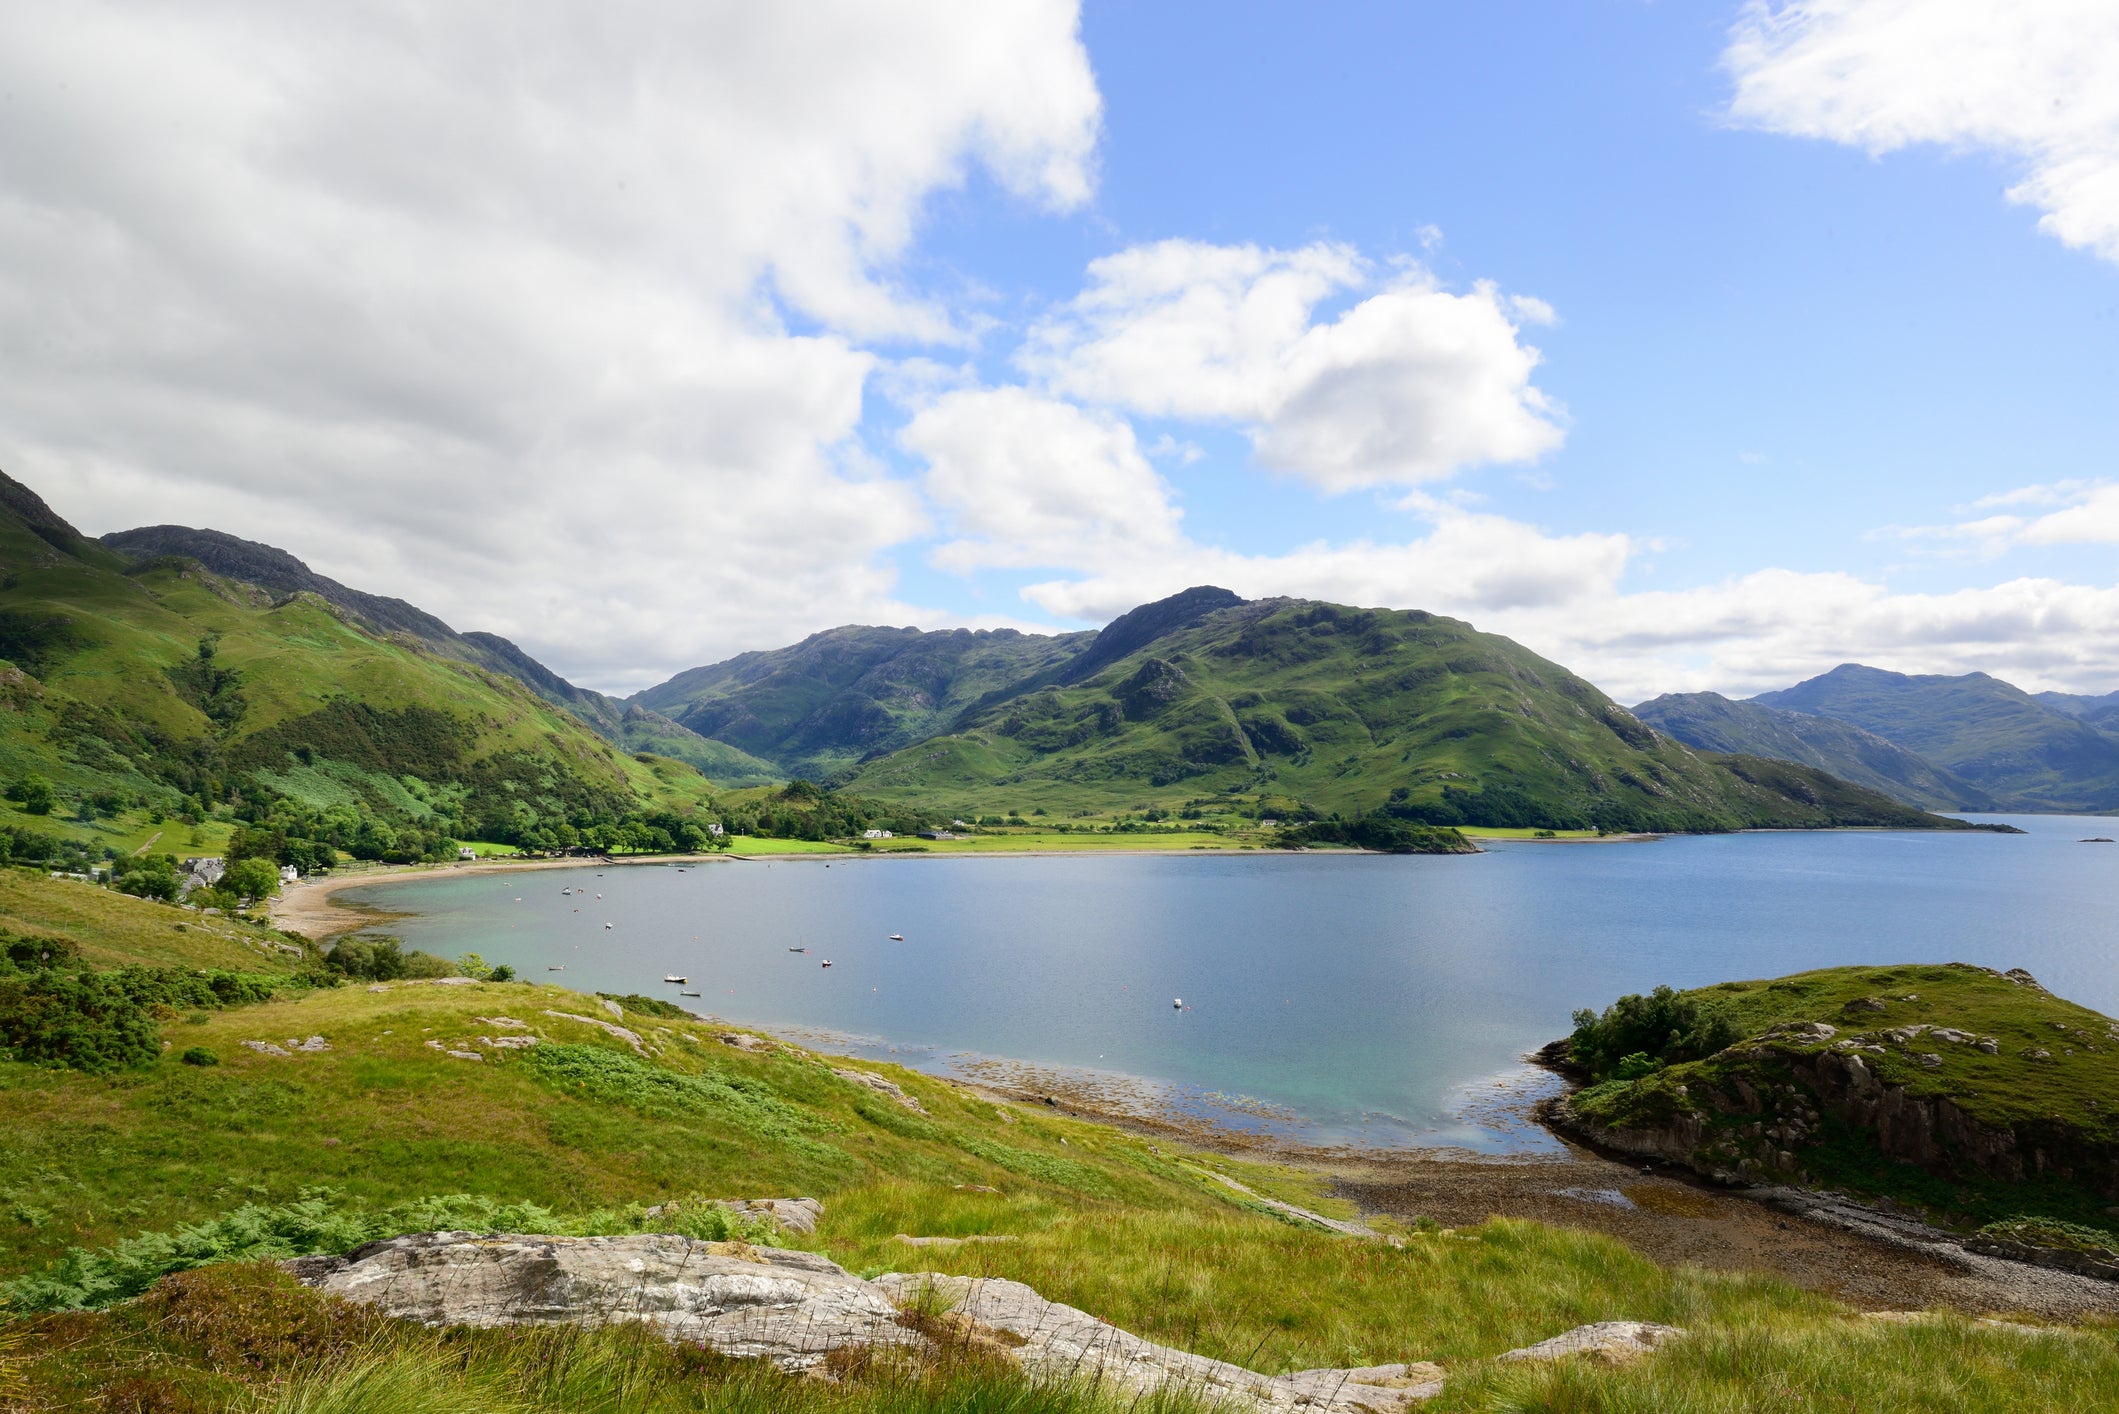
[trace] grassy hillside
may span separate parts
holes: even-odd
[[[1655,732],[1583,680],[1508,640],[1432,614],[1277,600],[1222,607],[1127,652],[1082,679],[988,699],[943,735],[864,763],[845,783],[865,796],[963,801],[982,812],[1036,806],[1056,814],[1154,807],[1172,809],[1218,797],[1269,792],[1307,810],[1355,814],[1386,808],[1414,822],[1512,827],[1688,829],[1849,824],[1936,825],[1936,819],[1803,766],[1702,754]]]
[[[0,778],[14,798],[1,824],[40,840],[67,840],[103,854],[146,847],[165,853],[205,852],[239,822],[334,839],[385,858],[451,849],[451,837],[546,841],[653,810],[672,827],[705,808],[710,786],[696,773],[622,751],[514,679],[434,652],[409,634],[380,634],[307,590],[281,596],[178,557],[133,561],[71,532],[23,487],[8,482],[0,518],[0,690]]]
[[[1651,727],[1687,745],[1709,752],[1745,754],[1808,765],[1921,810],[1992,811],[2003,805],[1992,794],[1884,738],[1844,720],[1732,700],[1715,693],[1665,694],[1635,707],[1633,712]]]
[[[172,557],[193,560],[219,576],[272,590],[276,597],[310,593],[337,607],[353,622],[380,636],[410,641],[439,656],[454,659],[518,681],[546,701],[573,714],[607,740],[630,752],[647,751],[689,762],[718,783],[736,785],[760,783],[781,778],[773,768],[721,743],[708,741],[654,712],[628,705],[565,681],[506,638],[486,632],[459,633],[443,621],[403,600],[364,593],[314,572],[307,564],[284,551],[214,530],[165,525],[117,532],[101,537],[101,544],[136,562]]]
[[[1712,1173],[1803,1181],[1914,1201],[1964,1226],[2019,1220],[2072,1224],[2119,1249],[2111,1205],[2119,1195],[2119,1022],[2044,992],[2029,976],[1951,964],[1840,968],[1623,1000],[1599,1018],[1581,1012],[1569,1052],[1599,1083],[1570,1100],[1573,1114],[1620,1146],[1646,1148]]]
[[[1986,790],[2017,809],[2100,812],[2119,809],[2119,738],[1981,672],[1959,676],[1910,676],[1848,663],[1787,690],[1762,694],[1751,700],[1763,705],[1841,719],[1886,738]]]
[[[785,649],[744,654],[721,663],[688,671],[629,699],[699,733],[776,764],[789,775],[821,778],[941,730],[976,699],[1067,663],[1097,636],[1086,633],[1039,637],[1008,630],[923,632],[917,629],[849,626],[820,633]]]
[[[1001,1103],[896,1067],[830,1059],[774,1042],[750,1051],[722,1043],[725,1027],[657,1014],[610,1015],[597,1000],[544,985],[403,985],[306,990],[163,1022],[173,1048],[213,1051],[217,1066],[159,1062],[101,1078],[0,1060],[0,1280],[31,1308],[140,1291],[166,1268],[344,1246],[387,1231],[458,1225],[614,1233],[700,1221],[701,1197],[811,1194],[827,1205],[811,1247],[856,1271],[929,1270],[1010,1277],[1153,1338],[1269,1371],[1433,1358],[1451,1373],[1438,1409],[2089,1408],[2119,1375],[2119,1339],[2096,1328],[2031,1337],[1947,1319],[1909,1325],[1851,1320],[1840,1306],[1765,1277],[1663,1269],[1609,1238],[1522,1221],[1399,1228],[1400,1244],[1355,1240],[1278,1218],[1207,1175],[1217,1170],[1275,1197],[1342,1214],[1309,1177]],[[321,1302],[269,1268],[214,1264],[104,1311],[0,1318],[0,1395],[42,1410],[126,1399],[132,1409],[479,1411],[763,1409],[1112,1411],[1124,1406],[1066,1390],[1033,1390],[994,1361],[928,1371],[852,1366],[837,1385],[803,1384],[634,1339],[529,1331],[431,1333]],[[1642,1366],[1501,1367],[1492,1355],[1604,1318],[1663,1321],[1695,1333]],[[114,951],[154,937],[173,909],[97,894]],[[89,888],[32,877],[12,908],[59,917]],[[329,1049],[272,1057],[238,1043],[320,1035]],[[923,1113],[833,1072],[851,1067],[897,1084]],[[956,1248],[907,1248],[896,1235],[1010,1237]],[[535,1048],[499,1048],[497,1037],[538,1037]],[[636,1047],[594,1022],[624,1025]]]

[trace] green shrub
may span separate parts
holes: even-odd
[[[218,1065],[219,1059],[216,1053],[205,1047],[193,1046],[182,1052],[179,1059],[183,1064],[199,1067],[208,1067]]]
[[[616,1002],[625,1010],[641,1015],[665,1019],[688,1020],[694,1019],[691,1013],[681,1007],[666,1001],[637,994],[613,994],[598,992],[597,997]]]
[[[1705,1058],[1742,1039],[1740,1029],[1725,1013],[1694,998],[1683,996],[1664,985],[1645,996],[1631,993],[1616,1000],[1601,1015],[1585,1008],[1574,1013],[1570,1052],[1573,1060],[1599,1081],[1621,1074],[1624,1067],[1635,1066],[1637,1079],[1662,1065]]]
[[[845,1156],[837,1149],[807,1137],[831,1127],[810,1113],[781,1099],[768,1084],[754,1077],[713,1071],[693,1075],[666,1069],[634,1056],[595,1045],[542,1045],[523,1053],[523,1061],[555,1087],[593,1101],[624,1104],[648,1114],[697,1115],[818,1159],[843,1160]]]
[[[348,977],[368,981],[391,981],[409,978],[435,978],[474,974],[445,959],[424,951],[403,949],[401,940],[393,936],[384,935],[373,937],[350,936],[340,940],[324,957],[327,968]]]
[[[282,979],[220,970],[153,969],[129,965],[111,972],[64,972],[49,968],[13,977],[0,977],[0,1055],[23,1062],[58,1065],[97,1074],[154,1063],[162,1053],[157,1018],[173,1019],[178,1008],[223,1008],[268,1000]]]

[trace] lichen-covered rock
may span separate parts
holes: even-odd
[[[1014,1359],[1034,1375],[1082,1380],[1131,1395],[1147,1395],[1164,1390],[1189,1392],[1206,1400],[1277,1411],[1309,1410],[1335,1414],[1392,1414],[1442,1392],[1443,1371],[1432,1364],[1375,1366],[1360,1369],[1312,1370],[1272,1378],[1227,1362],[1152,1343],[1074,1308],[1045,1300],[1034,1289],[1014,1281],[929,1274],[890,1274],[873,1284],[897,1303],[915,1308],[930,1304],[945,1306],[950,1317],[1003,1335]]]
[[[833,1067],[832,1072],[835,1076],[876,1092],[892,1100],[899,1105],[922,1115],[928,1114],[920,1101],[897,1084],[882,1076],[852,1067]]]
[[[303,1282],[327,1293],[431,1326],[493,1327],[524,1324],[641,1322],[674,1341],[704,1345],[726,1355],[766,1359],[785,1371],[815,1368],[834,1348],[916,1346],[925,1339],[897,1322],[898,1311],[880,1291],[822,1257],[802,1252],[655,1234],[575,1238],[434,1231],[368,1244],[341,1258],[306,1257],[287,1264]]]
[[[1661,1344],[1688,1335],[1684,1328],[1634,1321],[1611,1321],[1584,1325],[1531,1346],[1512,1350],[1495,1358],[1503,1362],[1543,1362],[1584,1355],[1608,1363],[1627,1363],[1653,1351]]]

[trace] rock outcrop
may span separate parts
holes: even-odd
[[[1688,1335],[1682,1328],[1643,1322],[1611,1321],[1585,1325],[1531,1346],[1509,1351],[1496,1358],[1502,1362],[1547,1362],[1579,1356],[1611,1364],[1630,1363],[1654,1351],[1662,1343]]]
[[[581,1238],[432,1231],[370,1243],[342,1257],[305,1257],[285,1264],[302,1282],[327,1293],[431,1326],[641,1322],[673,1342],[698,1344],[730,1356],[765,1359],[786,1372],[816,1371],[835,1350],[889,1348],[914,1353],[957,1341],[1012,1360],[1036,1378],[1085,1381],[1133,1396],[1184,1390],[1235,1408],[1306,1414],[1398,1414],[1442,1391],[1444,1371],[1429,1362],[1266,1375],[1143,1339],[1010,1280],[898,1273],[865,1282],[819,1255],[798,1251],[652,1234]],[[769,1207],[784,1221],[799,1200],[758,1200],[735,1207]]]
[[[814,1369],[836,1348],[917,1347],[925,1338],[898,1322],[898,1310],[882,1292],[822,1257],[805,1252],[659,1235],[575,1238],[431,1231],[368,1244],[342,1257],[305,1257],[288,1264],[298,1278],[319,1290],[431,1326],[641,1322],[673,1341],[698,1344],[730,1356],[766,1359],[785,1371]]]
[[[878,1278],[874,1285],[898,1304],[916,1311],[933,1306],[975,1329],[999,1332],[1020,1365],[1037,1376],[1086,1380],[1136,1396],[1167,1389],[1189,1391],[1208,1399],[1267,1409],[1390,1413],[1441,1393],[1444,1373],[1438,1365],[1424,1364],[1306,1371],[1271,1378],[1232,1364],[1149,1342],[1077,1309],[1044,1299],[1028,1285],[1003,1279],[919,1274],[892,1274]]]

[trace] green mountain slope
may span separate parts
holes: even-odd
[[[1703,693],[1665,694],[1632,709],[1642,721],[1685,744],[1705,751],[1746,754],[1808,765],[1913,806],[1930,810],[1994,810],[2006,807],[1993,794],[1938,767],[1902,747],[1849,722]]]
[[[962,801],[982,811],[1035,805],[1053,811],[1182,806],[1201,797],[1240,792],[1293,797],[1306,809],[1358,814],[1384,808],[1408,820],[1437,824],[1711,830],[1757,825],[1940,824],[1935,818],[1802,765],[1700,753],[1652,730],[1585,681],[1508,640],[1425,612],[1360,609],[1309,601],[1271,600],[1176,616],[1180,627],[1140,641],[1083,678],[985,698],[947,733],[864,763],[846,784],[866,796]]]
[[[1978,672],[1961,676],[1910,676],[1848,663],[1794,687],[1751,699],[1762,705],[1841,719],[1881,736],[1989,791],[2033,810],[2101,812],[2119,810],[2119,737],[2058,711],[2007,683]]]
[[[1035,637],[1010,630],[975,631],[849,626],[826,631],[783,649],[747,653],[721,663],[693,669],[629,698],[631,704],[661,713],[688,729],[774,763],[789,775],[820,778],[946,729],[966,708],[983,697],[1065,667],[1098,637],[1094,632]]]
[[[2071,694],[2058,692],[2041,692],[2033,695],[2039,702],[2076,719],[2106,731],[2119,730],[2119,692],[2096,695]]]
[[[401,635],[436,653],[518,680],[543,699],[574,714],[604,738],[631,751],[646,750],[689,762],[721,785],[744,786],[780,779],[776,769],[726,744],[705,739],[655,712],[573,685],[502,636],[484,632],[459,633],[442,620],[401,599],[371,595],[314,572],[306,563],[283,550],[209,529],[162,525],[117,532],[101,537],[101,543],[137,563],[170,556],[194,560],[216,574],[284,594],[312,593],[345,611],[353,621],[382,636]]]
[[[27,488],[0,476],[0,690],[10,710],[0,714],[0,780],[17,789],[34,775],[55,785],[58,809],[39,818],[21,813],[21,827],[82,831],[129,812],[263,823],[274,811],[292,810],[305,828],[338,811],[343,828],[417,837],[431,850],[447,837],[525,839],[629,816],[649,807],[685,814],[705,803],[708,783],[686,768],[633,758],[513,678],[440,654],[407,632],[380,633],[311,591],[277,594],[173,555],[135,561],[73,532]]]

